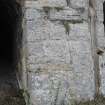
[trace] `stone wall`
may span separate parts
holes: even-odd
[[[32,105],[72,105],[75,101],[88,100],[92,100],[96,94],[101,94],[105,95],[105,76],[104,78],[105,70],[105,56],[104,52],[105,46],[104,27],[103,22],[103,0],[89,1],[90,0],[27,0],[24,5],[25,7],[24,11],[23,26],[24,30],[23,31],[23,35],[22,66],[23,73],[22,77],[23,85],[25,92],[24,92],[27,99],[27,105],[31,104]]]

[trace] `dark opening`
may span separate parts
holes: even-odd
[[[103,7],[103,16],[104,16],[103,18],[104,22],[103,20],[104,28],[105,30],[105,2],[104,0]]]
[[[16,42],[15,44],[16,34],[15,36],[16,32],[17,24],[19,19],[18,8],[19,10],[19,5],[12,0],[1,0],[0,3],[0,14],[1,12],[0,19],[0,75],[11,72],[13,72],[14,68],[13,70],[13,65],[15,61],[14,60],[14,52],[16,45],[15,46]]]
[[[21,59],[20,54],[21,56],[20,51],[22,39],[22,30],[21,26],[22,14],[22,10],[20,4],[19,4],[14,0],[0,0],[0,105],[25,105],[25,102],[23,96],[22,98],[22,93],[19,89],[19,87],[16,76],[16,72],[17,72],[15,68],[16,68],[16,66],[20,60]]]

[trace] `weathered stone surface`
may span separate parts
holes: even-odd
[[[75,7],[83,7],[88,9],[88,8],[89,2],[88,4],[89,0],[77,0],[79,1],[75,0],[70,0],[72,6]]]
[[[62,7],[67,6],[66,0],[38,0],[40,4],[44,7],[48,7],[46,6],[51,7]]]
[[[46,20],[42,18],[42,21],[41,18],[39,23],[37,19],[37,21],[27,21],[27,27],[26,25],[27,29],[27,32],[28,36],[27,37],[27,41],[29,41],[33,42],[37,40],[49,40],[47,39],[51,40],[55,40],[66,39],[66,34],[64,26],[59,22],[52,22],[48,20]]]
[[[40,21],[36,20],[38,21],[28,21],[27,24],[27,32],[29,35],[27,37],[27,41],[31,41],[34,42],[36,40],[44,40],[49,39],[50,35],[50,25],[49,21],[47,21],[43,19],[44,20],[40,19]],[[34,24],[35,24],[35,25],[34,26]]]
[[[82,41],[86,40],[84,41],[90,41],[91,39],[90,35],[89,24],[87,22],[83,22],[83,23],[74,24],[70,24],[70,30],[68,38],[69,36],[69,40],[71,40],[78,41],[78,40]]]
[[[83,17],[81,15],[84,11],[84,7],[83,10],[80,11],[78,8],[78,10],[71,8],[66,8],[64,9],[62,8],[58,10],[55,8],[56,9],[51,9],[50,11],[50,15],[49,16],[50,20],[69,20],[82,21]],[[63,9],[63,10],[62,11],[62,9]]]
[[[104,0],[96,0],[96,6],[97,6],[96,10],[99,11],[103,11],[103,4]]]
[[[71,70],[70,72],[70,70],[66,72],[59,70],[53,71],[55,70],[48,72],[46,72],[46,68],[45,70],[37,74],[36,72],[36,74],[32,73],[29,74],[29,84],[30,82],[29,86],[31,86],[30,89],[31,97],[34,97],[32,96],[36,97],[35,100],[36,100],[35,102],[33,98],[32,103],[33,105],[37,104],[40,105],[44,104],[42,105],[51,105],[52,103],[56,103],[57,105],[61,105],[61,103],[68,103],[66,99],[67,98],[66,96],[67,94],[71,95],[67,92],[69,92],[69,87],[70,85],[73,86],[73,81],[72,83],[73,78],[73,74]],[[66,66],[69,67],[69,65],[67,66],[66,64],[65,68]],[[70,83],[70,79],[72,79],[71,81]],[[53,67],[55,66],[53,65],[52,65]],[[73,97],[73,92],[72,95]]]
[[[50,25],[49,29],[50,33],[50,39],[53,40],[63,40],[61,39],[65,40],[64,39],[66,40],[66,35],[67,37],[64,25],[60,22],[51,22]]]
[[[41,9],[41,6],[38,1],[36,1],[26,0],[25,5],[26,10],[27,9],[31,8],[36,9]]]
[[[98,47],[104,49],[105,47],[105,39],[104,26],[102,23],[97,22],[96,24],[96,28],[97,30],[96,31],[98,44]]]
[[[97,17],[97,21],[102,22],[102,24],[104,20],[103,19],[103,4],[104,0],[96,0],[96,4],[97,8],[96,7],[97,15],[96,13]]]
[[[101,23],[103,23],[104,19],[103,20],[104,15],[103,14],[103,10],[99,10],[101,11],[97,10],[97,19],[96,20]]]
[[[75,83],[76,81],[76,92],[78,93],[76,93],[78,98],[76,99],[80,98],[78,99],[83,99],[81,98],[85,99],[89,98],[92,99],[94,94],[94,74],[93,67],[93,63],[90,50],[89,43],[90,42],[82,41],[71,41],[70,44],[71,51],[71,55],[73,60],[72,63],[73,61],[73,68],[75,69],[73,69],[75,73],[75,76],[74,76],[76,80]]]
[[[100,64],[100,70],[101,82],[100,93],[104,95],[105,97],[105,53],[102,55],[101,55],[99,60]]]
[[[77,101],[86,100],[90,100],[94,99],[95,89],[95,79],[94,74],[95,71],[93,67],[94,65],[92,53],[92,37],[94,28],[90,27],[90,22],[89,11],[89,0],[69,0],[55,0],[36,0],[32,1],[27,1],[25,5],[26,7],[25,15],[26,29],[26,41],[25,45],[27,49],[26,56],[26,62],[27,68],[26,72],[27,76],[27,87],[30,97],[30,101],[32,105],[54,105],[52,104],[61,105],[71,105],[75,100]],[[103,21],[103,0],[96,0],[97,7],[96,10],[97,16],[96,18],[95,35],[97,35],[97,48],[104,50],[105,46],[104,28]],[[104,78],[105,70],[105,55],[104,53],[101,55],[99,55],[100,73],[100,77],[101,82],[100,93],[105,94],[105,76]]]
[[[57,105],[61,105],[61,103],[64,103],[65,105],[69,103],[69,104],[73,102],[76,99],[80,100],[81,98],[83,99],[87,98],[86,99],[91,97],[91,100],[93,97],[94,89],[94,81],[91,80],[92,79],[90,75],[92,72],[89,73],[89,75],[81,76],[82,74],[78,72],[77,74],[74,70],[74,69],[70,68],[73,66],[62,64],[61,66],[59,65],[58,64],[58,68],[57,65],[47,65],[43,66],[46,68],[43,68],[42,64],[40,70],[41,71],[34,73],[29,73],[29,82],[28,82],[30,87],[31,99],[33,99],[32,102],[34,105],[37,104],[41,105],[43,103],[45,105],[51,105],[51,103],[56,103]],[[34,101],[33,96],[36,97],[36,101]],[[91,92],[87,90],[90,89],[91,91]],[[59,69],[62,67],[63,67],[63,69]],[[84,71],[84,75],[85,73],[87,71]],[[90,80],[92,81],[88,83],[89,80],[90,81]],[[55,69],[52,68],[56,67],[55,68]],[[79,87],[79,88],[77,87],[78,85]],[[50,69],[51,67],[51,71]],[[81,93],[82,91],[82,95]],[[42,98],[43,97],[45,98]]]
[[[36,1],[26,1],[26,7],[28,8],[32,8],[41,9],[43,7],[66,7],[67,5],[66,0],[59,0],[61,1],[57,0],[38,0]]]
[[[56,64],[59,63],[57,64],[62,63],[69,63],[70,61],[69,52],[68,47],[69,47],[67,43],[65,43],[67,42],[62,40],[60,41],[56,41],[52,40],[52,42],[50,39],[49,41],[39,42],[29,44],[28,46],[31,46],[29,47],[29,51],[28,56],[29,54],[28,61],[30,63],[34,63],[34,64],[38,63],[42,64],[40,63],[52,63]]]
[[[32,100],[32,104],[36,104],[36,103],[40,105],[43,103],[44,104],[51,105],[51,101],[53,104],[55,101],[56,100],[58,104],[59,105],[62,103],[60,102],[68,103],[68,99],[66,98],[70,98],[71,101],[69,101],[69,103],[71,102],[76,99],[78,100],[85,99],[85,100],[89,99],[93,99],[94,91],[94,78],[93,65],[91,55],[90,48],[88,45],[89,43],[84,41],[84,42],[75,41],[71,41],[69,44],[70,51],[72,59],[72,65],[64,63],[62,63],[58,61],[55,63],[50,62],[50,64],[46,64],[49,62],[46,62],[42,65],[35,65],[34,63],[36,60],[31,64],[31,68],[33,64],[33,68],[29,69],[32,72],[30,73],[29,71],[29,86],[28,84],[29,88],[30,86],[31,96],[33,100],[33,96],[35,92],[36,93],[35,97],[36,101]],[[48,58],[55,56],[55,61],[58,56],[60,57],[60,58],[65,55],[65,46],[64,42],[60,42],[60,40],[58,44],[58,41],[53,43],[49,41],[44,43],[45,55],[49,57]],[[33,45],[34,47],[31,47],[33,50],[33,48],[36,49],[35,46],[36,46],[37,45]],[[57,88],[54,89],[52,88],[53,86]],[[54,81],[52,80],[50,81],[53,77]],[[63,84],[67,83],[67,88],[66,85]],[[57,100],[54,98],[58,97]],[[42,57],[42,62],[44,60]],[[36,52],[34,51],[33,51],[34,54]],[[41,61],[39,62],[40,64],[41,62]],[[33,56],[32,59],[34,58]],[[54,82],[53,84],[51,83]],[[57,89],[59,88],[60,90]],[[36,44],[38,45],[40,44]],[[54,46],[54,50],[53,48]],[[81,50],[82,48],[82,52]],[[32,55],[32,51],[31,53]],[[31,58],[30,56],[29,58]],[[53,61],[52,59],[51,61]],[[58,62],[58,66],[57,64]],[[54,76],[53,74],[54,72]],[[36,79],[37,77],[37,81]],[[57,80],[57,84],[56,82]],[[64,44],[61,44],[62,43]],[[64,76],[65,75],[67,76]],[[71,93],[68,93],[69,92]],[[42,98],[43,97],[45,98]]]
[[[28,20],[36,20],[40,18],[41,18],[41,13],[39,13],[39,11],[35,9],[29,8],[31,9],[26,9],[25,15],[25,19]]]

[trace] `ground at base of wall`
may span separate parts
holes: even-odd
[[[78,104],[74,104],[77,105],[105,105],[105,97],[104,97],[100,95],[101,96],[96,97],[94,100],[85,102],[81,102]]]
[[[26,105],[24,99],[25,98],[17,97],[5,97],[4,99],[0,99],[0,105]]]
[[[23,91],[20,89],[19,88],[16,76],[15,71],[11,72],[4,72],[0,73],[0,105],[26,105],[25,102],[23,95]],[[9,68],[6,69],[8,70],[4,70],[7,68],[4,69],[4,66],[2,69],[0,68],[1,71],[3,68],[3,72],[4,71],[9,71]],[[11,71],[11,68],[10,69]]]

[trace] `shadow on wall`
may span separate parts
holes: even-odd
[[[104,27],[105,27],[105,0],[103,4],[103,15],[104,15],[104,21],[103,21]],[[104,29],[105,29],[105,28]]]

